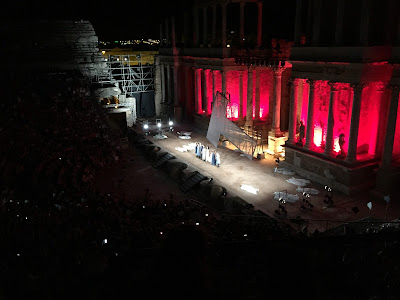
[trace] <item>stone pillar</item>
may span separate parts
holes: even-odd
[[[213,92],[213,101],[211,110],[212,108],[213,110],[214,103],[215,105],[216,95],[216,91],[217,93],[216,86],[216,75],[218,71],[219,70],[212,70],[211,73],[212,71],[213,81],[213,88],[212,86]]]
[[[174,62],[173,69],[173,82],[174,102],[174,106],[178,106],[179,104],[179,97],[178,80],[178,62]]]
[[[313,30],[312,40],[313,46],[317,46],[319,45],[320,31],[320,25],[321,5],[321,0],[314,0],[314,8],[313,6],[314,11]]]
[[[362,3],[361,17],[360,26],[360,42],[362,46],[368,46],[369,32],[370,17],[371,9],[371,0],[363,0]]]
[[[335,39],[336,45],[341,45],[343,41],[343,31],[344,11],[344,0],[338,0],[337,3],[337,9],[336,22]]]
[[[172,100],[172,91],[171,86],[170,69],[170,65],[166,65],[167,79],[166,81],[167,85],[167,101],[165,102],[170,103]]]
[[[244,26],[244,12],[245,0],[241,0],[240,3],[240,45],[243,46],[245,41]]]
[[[284,69],[285,68],[277,67],[274,71],[274,106],[273,114],[272,127],[272,133],[276,135],[274,136],[279,136],[282,134],[280,130],[280,121],[281,99],[281,85],[282,73]]]
[[[260,48],[262,43],[262,9],[263,1],[261,0],[257,0],[258,10],[258,21],[257,38],[257,47]]]
[[[162,64],[160,64],[160,58],[157,54],[155,57],[155,69],[154,86],[155,90],[154,94],[155,106],[155,112],[156,116],[160,116],[162,111],[162,105],[161,107],[162,97],[163,78],[162,80],[161,74]],[[127,113],[127,118],[128,116],[128,111]]]
[[[260,120],[260,72],[259,68],[255,68],[256,81],[255,90],[255,120],[258,121]]]
[[[216,5],[215,3],[212,7],[212,42],[211,42],[214,47],[216,43]]]
[[[296,0],[296,9],[295,24],[294,41],[295,45],[299,45],[301,41],[300,42],[302,31],[301,25],[302,23],[302,0]]]
[[[193,11],[193,29],[194,27],[193,34],[193,45],[196,47],[198,47],[199,41],[199,22],[198,11],[198,7],[195,5],[194,4]]]
[[[326,140],[324,154],[328,156],[331,156],[333,152],[334,144],[333,132],[334,126],[334,118],[335,102],[337,101],[338,89],[335,83],[331,82],[329,84],[331,88],[330,94],[329,105],[328,118],[327,127]]]
[[[227,93],[226,86],[226,71],[222,70],[219,72],[221,72],[221,76],[222,88],[222,93],[225,97],[226,95],[226,91]]]
[[[194,69],[195,88],[195,113],[200,114],[201,112],[201,99],[199,99],[199,94],[201,86],[201,79],[200,75],[201,69]]]
[[[248,74],[247,93],[247,109],[245,126],[252,126],[253,124],[253,67],[251,66],[249,66],[248,70]]]
[[[243,71],[239,71],[239,104],[238,119],[239,121],[243,121],[243,86]]]
[[[362,92],[364,85],[358,84],[353,86],[354,93],[353,96],[353,100],[351,117],[350,130],[349,139],[348,152],[347,156],[345,160],[348,162],[352,162],[356,161],[356,156],[358,137],[359,124]]]
[[[228,3],[224,2],[222,4],[221,2],[222,16],[222,27],[221,31],[222,35],[222,46],[224,49],[227,45],[226,27],[226,18],[227,20],[226,12],[227,4]]]
[[[392,86],[391,88],[392,92],[391,97],[389,109],[387,121],[386,132],[384,144],[383,154],[381,163],[381,167],[386,169],[391,167],[392,160],[392,156],[394,141],[396,127],[396,123],[399,101],[399,93],[400,89],[399,86]]]
[[[292,144],[296,143],[296,135],[297,117],[297,113],[298,91],[298,80],[295,78],[291,78],[289,82],[290,86],[290,100],[289,121],[289,132],[288,143]]]
[[[206,48],[208,44],[207,37],[208,36],[207,29],[207,7],[203,7],[203,44]]]
[[[165,70],[165,66],[162,62],[161,64],[161,85],[162,95],[161,102],[165,102],[166,100],[166,85]]]
[[[307,122],[306,135],[306,139],[304,147],[307,149],[311,149],[312,146],[313,148],[314,128],[314,107],[315,91],[315,87],[316,81],[314,80],[309,80],[309,86],[310,84],[309,93],[309,100],[308,105]]]
[[[207,102],[208,98],[207,91],[208,87],[207,82],[207,71],[209,70],[203,69],[202,72],[202,110],[206,112],[204,113],[207,115],[209,115],[208,104]]]
[[[166,17],[165,20],[165,30],[166,42],[166,46],[168,47],[170,42],[169,37],[169,30],[168,17]]]

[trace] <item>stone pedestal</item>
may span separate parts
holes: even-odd
[[[284,156],[284,145],[288,138],[288,134],[284,134],[280,136],[276,136],[274,132],[269,132],[268,135],[268,149],[265,151],[269,154],[274,155],[279,155]]]

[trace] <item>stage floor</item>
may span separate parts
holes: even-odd
[[[205,134],[187,125],[180,128],[175,127],[173,132],[166,131],[162,132],[167,138],[162,139],[154,138],[156,131],[145,137],[163,150],[174,155],[177,159],[186,163],[191,170],[196,170],[205,176],[213,179],[213,183],[225,187],[227,191],[227,197],[239,197],[259,210],[272,217],[276,217],[274,212],[278,209],[279,203],[275,194],[281,192],[280,196],[289,199],[286,203],[287,218],[294,218],[299,217],[309,220],[309,233],[317,229],[322,232],[327,228],[335,227],[345,222],[358,220],[367,217],[371,217],[384,220],[386,214],[386,221],[390,221],[400,216],[399,204],[391,203],[386,213],[386,206],[384,201],[374,201],[369,198],[368,193],[351,197],[333,190],[334,207],[327,208],[324,200],[326,192],[323,186],[314,182],[310,182],[296,174],[286,174],[275,171],[277,167],[281,171],[288,171],[279,166],[274,157],[266,153],[266,158],[250,160],[239,152],[228,148],[222,147],[215,148],[207,139]],[[148,184],[154,187],[153,183],[156,177],[168,177],[166,173],[159,169],[149,168],[151,161],[145,167],[145,162],[141,162],[140,170],[145,170],[139,173],[134,163],[125,166],[124,170],[134,167],[136,171],[130,172],[129,179],[125,178],[125,184],[128,189],[130,185],[128,180],[134,180],[134,176],[140,176],[143,188]],[[216,167],[195,157],[194,149],[182,152],[177,150],[196,142],[209,146],[211,150],[216,150],[221,155],[221,167]],[[178,197],[186,197],[178,190],[179,185],[170,179],[165,179],[163,190],[165,194],[173,193]],[[302,209],[303,188],[308,189],[312,192],[318,192],[318,194],[310,194],[309,200],[313,205],[312,209]],[[256,195],[241,189],[241,185],[249,185],[258,190]],[[191,139],[180,139],[178,132],[190,132]],[[140,125],[128,129],[144,134]],[[357,207],[359,211],[356,215],[351,208]],[[366,204],[372,201],[371,211]],[[129,195],[129,190],[125,194]]]

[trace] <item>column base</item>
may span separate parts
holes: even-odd
[[[271,155],[285,156],[285,150],[284,146],[286,141],[287,141],[288,137],[289,136],[285,135],[281,132],[282,136],[276,136],[271,130],[268,134],[268,147],[266,151],[266,153],[270,154]]]
[[[281,129],[277,128],[273,128],[269,133],[269,135],[277,137],[281,137],[284,136],[284,133],[279,130]]]

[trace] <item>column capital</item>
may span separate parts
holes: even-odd
[[[279,67],[274,67],[273,70],[275,76],[281,76],[283,72],[285,69],[285,67],[281,67],[277,66]]]

